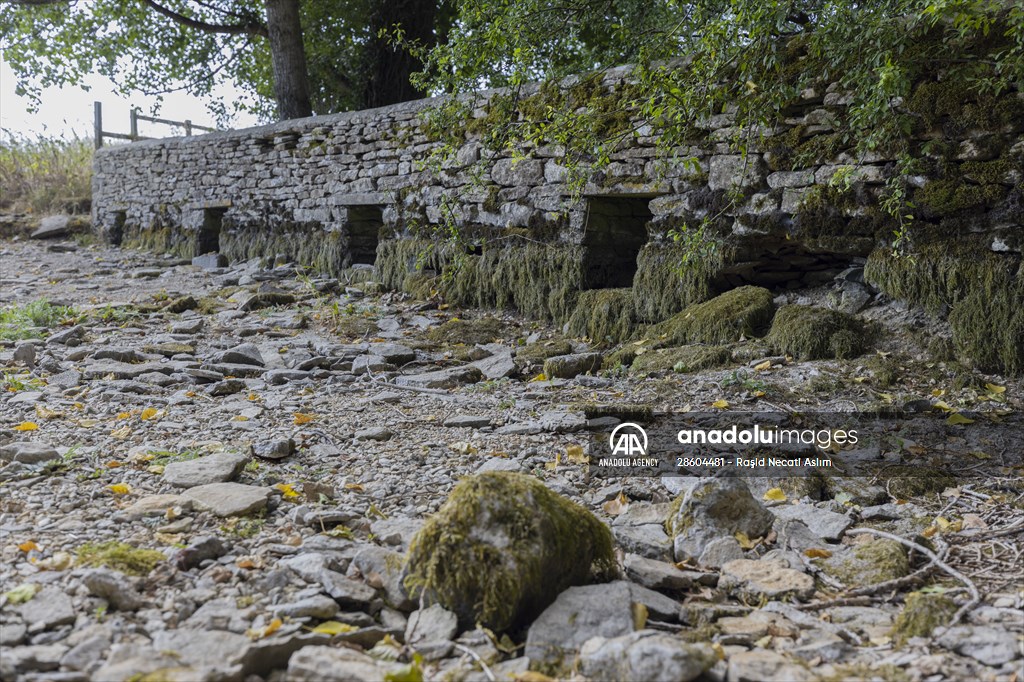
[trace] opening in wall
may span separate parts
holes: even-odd
[[[113,221],[108,233],[108,238],[112,246],[120,246],[123,240],[126,221],[126,211],[115,211],[113,214]]]
[[[349,206],[348,211],[349,248],[352,264],[366,264],[371,265],[375,263],[380,231],[383,226],[382,207],[373,205]]]
[[[220,251],[219,243],[223,220],[227,208],[205,208],[203,215],[203,223],[197,235],[196,255],[201,255],[209,253],[215,253]]]
[[[637,268],[637,256],[648,239],[646,224],[654,218],[649,208],[650,196],[639,197],[592,197],[588,199],[587,217],[583,242],[584,257],[583,287],[588,289],[631,287]]]

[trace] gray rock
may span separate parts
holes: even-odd
[[[265,488],[234,483],[225,482],[202,485],[187,489],[183,495],[192,500],[195,508],[204,511],[210,511],[216,515],[222,517],[250,514],[265,508],[269,497],[269,491]]]
[[[382,682],[388,673],[392,673],[404,667],[397,664],[380,661],[353,649],[316,646],[307,646],[294,653],[288,661],[287,678],[288,682]]]
[[[734,537],[728,536],[724,536],[710,541],[705,547],[697,561],[699,565],[711,568],[718,568],[731,561],[744,558],[744,553],[739,543]]]
[[[329,570],[323,570],[316,576],[324,591],[328,594],[342,607],[363,610],[367,609],[376,596],[376,591],[367,584],[351,579],[340,573]]]
[[[395,380],[395,385],[436,389],[442,389],[453,388],[459,385],[474,383],[483,380],[483,374],[478,368],[468,365],[464,365],[420,374],[399,376]]]
[[[475,473],[482,473],[499,471],[516,472],[521,472],[523,468],[522,464],[515,460],[498,457],[491,457],[485,461],[482,465],[477,468]]]
[[[543,373],[548,378],[571,378],[594,371],[600,368],[604,357],[599,353],[590,352],[555,356],[546,359],[543,366]]]
[[[131,380],[152,372],[157,372],[170,375],[174,370],[173,365],[154,362],[147,362],[135,364],[121,362],[114,360],[102,359],[88,362],[85,367],[83,374],[86,379],[102,379],[111,375],[114,379]]]
[[[708,185],[712,190],[729,189],[736,187],[749,188],[760,187],[766,178],[767,168],[762,158],[758,155],[749,155],[716,155],[711,157],[709,166]]]
[[[624,561],[624,567],[626,575],[629,579],[649,589],[664,591],[679,591],[688,589],[693,586],[694,582],[700,579],[700,574],[692,572],[684,572],[671,563],[651,559],[635,554],[626,554]]]
[[[388,372],[392,372],[397,370],[397,366],[376,355],[363,355],[358,357],[353,361],[351,371],[354,374],[358,375]]]
[[[19,441],[0,446],[0,460],[18,462],[26,464],[40,464],[61,458],[56,449],[45,443],[39,442]]]
[[[177,487],[188,488],[229,481],[233,479],[240,473],[247,463],[249,458],[244,454],[232,452],[219,452],[192,460],[172,462],[166,465],[163,474],[165,482]]]
[[[204,270],[213,270],[228,266],[228,260],[225,255],[218,253],[208,253],[203,255],[192,257],[191,264]]]
[[[80,671],[88,671],[99,663],[110,648],[111,643],[110,634],[95,634],[84,639],[67,651],[61,659],[60,664],[63,668]]]
[[[49,629],[58,626],[73,623],[76,616],[71,598],[57,587],[45,587],[31,599],[18,607],[19,612],[30,631]]]
[[[30,234],[30,239],[47,239],[63,237],[68,235],[71,227],[71,218],[67,215],[51,215],[41,219],[39,227]]]
[[[244,343],[227,350],[219,353],[213,356],[212,362],[220,364],[238,364],[264,366],[264,359],[256,345],[251,343]]]
[[[266,291],[252,294],[240,300],[239,305],[239,310],[247,312],[273,306],[282,305],[288,305],[293,303],[297,300],[294,295],[282,292]]]
[[[415,648],[439,642],[448,642],[454,639],[458,629],[457,616],[439,605],[435,604],[426,608],[415,611],[410,615],[405,632],[405,643]]]
[[[734,537],[737,532],[745,533],[751,540],[768,534],[775,517],[755,498],[742,480],[734,478],[714,478],[699,481],[684,494],[678,512],[667,521],[668,531],[674,535],[674,551],[676,560],[699,559],[710,542],[723,536]]]
[[[242,669],[242,662],[252,643],[246,636],[222,630],[200,630],[178,629],[157,631],[153,636],[153,649],[162,653],[173,653],[179,661],[178,665],[192,668],[191,679],[225,679],[240,678]]]
[[[457,415],[448,418],[444,421],[443,426],[451,428],[478,428],[490,426],[491,422],[491,418],[487,416],[461,415]]]
[[[215,382],[206,387],[206,391],[210,396],[217,397],[231,395],[246,390],[247,387],[244,381],[240,379],[234,378]]]
[[[195,539],[190,544],[175,555],[175,562],[180,570],[189,570],[201,566],[203,562],[217,559],[226,554],[230,550],[224,541],[216,536],[204,536]]]
[[[170,332],[174,334],[196,334],[204,328],[205,324],[205,320],[201,317],[197,317],[193,319],[182,319],[171,324],[170,328]]]
[[[988,666],[999,666],[1015,660],[1022,656],[1017,634],[1011,630],[990,626],[979,626],[961,625],[947,629],[939,635],[938,642],[941,646],[974,659]]]
[[[356,431],[355,438],[357,440],[385,441],[390,439],[394,434],[389,428],[377,426],[379,427],[371,427]]]
[[[295,441],[291,438],[284,439],[282,438],[253,443],[251,447],[253,455],[262,459],[277,460],[283,459],[292,455],[295,451]]]
[[[384,362],[399,366],[412,362],[416,359],[416,353],[411,349],[403,345],[391,343],[375,343],[370,345],[369,350],[370,354],[380,357]]]
[[[111,360],[122,363],[137,363],[144,362],[148,359],[142,354],[133,348],[127,347],[120,347],[106,346],[94,352],[90,357],[95,360]]]
[[[82,325],[75,325],[65,330],[51,335],[47,339],[47,344],[56,344],[74,346],[80,343],[85,334],[85,327]]]
[[[273,386],[282,385],[289,382],[296,381],[300,381],[310,377],[310,372],[297,369],[287,369],[279,368],[265,372],[261,375],[265,382]]]
[[[610,639],[596,637],[587,641],[580,651],[580,671],[584,677],[595,682],[619,682],[623,680],[642,680],[646,682],[688,682],[695,679],[718,662],[718,654],[709,644],[684,642],[677,636],[651,630],[643,630]]]
[[[35,344],[31,343],[20,343],[15,348],[13,355],[13,359],[15,363],[19,363],[31,368],[35,366],[37,354]]]
[[[638,525],[613,525],[612,532],[617,545],[627,552],[636,554],[649,559],[658,560],[666,560],[672,557],[672,543],[661,524],[640,524]]]
[[[802,504],[773,507],[770,511],[778,518],[784,521],[795,520],[803,522],[812,533],[825,540],[838,541],[853,522],[849,516],[818,508],[812,505]]]
[[[813,595],[815,587],[813,578],[778,561],[738,559],[722,565],[718,587],[737,597],[757,600],[761,598],[778,599],[793,597],[808,599]]]
[[[169,494],[160,494],[147,496],[139,499],[124,511],[128,517],[134,519],[155,516],[164,516],[167,510],[178,507],[185,511],[191,510],[192,501],[179,495]]]
[[[96,569],[86,572],[82,577],[82,582],[92,595],[105,600],[115,609],[119,611],[135,611],[142,607],[143,601],[130,578],[120,573],[105,569]]]
[[[490,171],[491,179],[497,184],[511,187],[535,185],[541,184],[544,180],[544,164],[543,160],[527,159],[499,159],[492,164]]]
[[[680,604],[658,593],[625,581],[615,581],[610,583],[573,587],[566,590],[530,626],[527,636],[525,654],[531,661],[557,665],[563,665],[572,658],[583,643],[594,637],[614,638],[636,631],[633,602],[645,605],[652,620],[676,620]]]
[[[514,376],[517,371],[517,367],[512,354],[510,350],[504,349],[502,351],[496,352],[485,358],[472,362],[471,365],[479,369],[487,379],[494,380]]]
[[[322,620],[328,620],[334,617],[339,609],[337,602],[330,598],[322,595],[318,595],[298,601],[279,605],[274,608],[275,617],[286,618],[314,618]]]
[[[385,602],[394,608],[403,611],[409,611],[414,607],[414,603],[410,598],[403,582],[406,574],[404,569],[402,556],[396,552],[374,545],[369,545],[361,548],[353,557],[351,566],[358,570],[367,584],[383,590]]]
[[[817,678],[803,662],[794,661],[778,652],[760,649],[738,652],[729,656],[726,678],[726,682],[810,682]]]

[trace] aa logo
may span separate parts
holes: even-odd
[[[634,423],[627,422],[619,425],[612,431],[609,437],[609,445],[611,449],[611,454],[631,457],[647,455],[648,436],[642,427]]]

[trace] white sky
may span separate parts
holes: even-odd
[[[96,75],[88,77],[83,84],[92,87],[88,92],[79,87],[49,88],[43,90],[39,110],[34,113],[29,112],[30,101],[15,94],[16,80],[13,73],[5,61],[0,57],[0,129],[18,135],[71,138],[75,135],[91,139],[93,134],[93,101],[102,101],[104,131],[129,133],[129,113],[132,105],[141,109],[143,114],[150,114],[150,108],[157,98],[136,93],[128,100],[114,93],[112,83],[106,78]],[[182,121],[188,119],[197,124],[213,127],[212,119],[202,100],[180,92],[165,95],[159,114],[163,118]],[[140,122],[140,134],[144,136],[163,137],[183,134],[182,129]],[[240,114],[235,117],[230,127],[239,128],[255,125],[259,122],[254,115]],[[222,97],[233,98],[237,95],[234,88],[225,88],[218,94]]]

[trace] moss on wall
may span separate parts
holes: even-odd
[[[568,320],[568,330],[570,334],[580,337],[588,337],[594,344],[601,345],[618,343],[630,337],[635,327],[634,314],[633,290],[628,288],[590,290],[581,292],[578,298],[575,310]]]
[[[637,258],[637,270],[633,282],[633,298],[636,319],[646,322],[661,321],[691,305],[707,300],[712,294],[711,282],[722,266],[723,258],[719,250],[702,258],[698,257],[683,266],[683,260],[686,250],[680,245],[652,242],[642,246]]]

